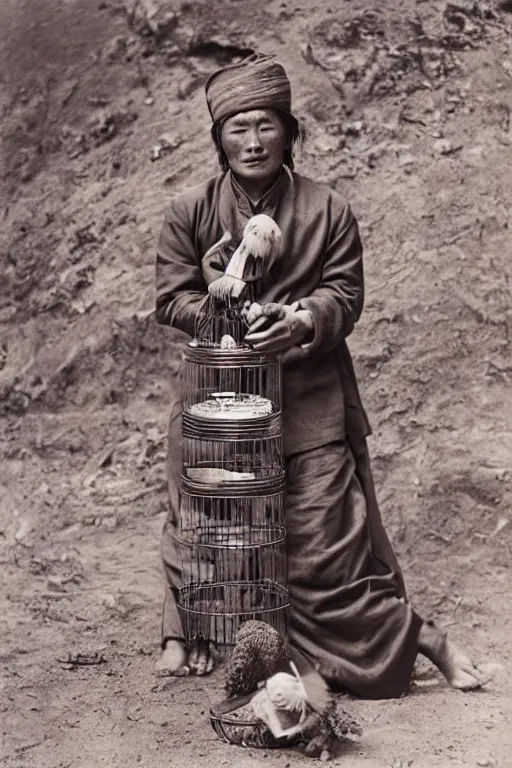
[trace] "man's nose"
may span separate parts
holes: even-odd
[[[262,149],[262,145],[258,130],[254,130],[250,132],[248,139],[248,149],[251,151],[259,151]]]

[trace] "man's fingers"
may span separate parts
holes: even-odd
[[[247,306],[248,302],[244,305],[243,314],[248,325],[252,325],[256,320],[262,316],[262,307],[259,303],[255,302]]]
[[[249,329],[248,333],[252,334],[259,331],[262,332],[263,330],[267,331],[269,329],[273,322],[271,319],[264,315],[260,315],[258,319],[251,323]]]
[[[251,349],[256,352],[272,355],[273,354],[277,354],[283,352],[283,348],[282,345],[278,345],[269,342],[265,342],[257,345],[251,345]]]
[[[268,340],[272,336],[271,332],[270,334],[271,329],[267,329],[259,332],[250,332],[246,334],[244,340],[252,344],[260,343]]]
[[[276,340],[288,337],[288,327],[286,323],[282,321],[277,321],[264,331],[257,333],[252,333],[249,328],[249,333],[245,336],[245,340],[251,343],[260,343],[269,340]]]
[[[287,339],[279,338],[277,339],[271,338],[255,344],[251,343],[251,347],[254,351],[263,352],[274,353],[278,353],[286,351],[289,347],[289,342]]]

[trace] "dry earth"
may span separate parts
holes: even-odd
[[[1,0],[0,108],[2,113],[2,278],[0,284],[0,501],[3,756],[5,768],[178,768],[182,766],[301,766],[308,760],[295,752],[245,750],[220,743],[208,723],[208,702],[217,695],[221,679],[159,680],[152,673],[158,650],[161,586],[159,536],[165,513],[165,438],[167,409],[182,338],[154,323],[154,249],[164,208],[171,195],[217,171],[201,85],[207,72],[249,49],[276,52],[292,74],[296,111],[310,130],[298,164],[302,172],[328,181],[348,197],[360,221],[366,249],[367,298],[365,314],[350,342],[374,430],[371,447],[382,510],[408,579],[411,600],[481,659],[502,665],[494,681],[480,693],[462,694],[449,689],[425,662],[410,696],[391,702],[351,702],[366,731],[337,756],[334,764],[370,768],[512,767],[511,584],[512,416],[511,147],[512,17],[488,3],[404,0],[375,5],[366,0],[261,2],[227,0],[181,3],[164,0]]]

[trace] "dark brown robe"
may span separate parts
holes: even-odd
[[[163,224],[157,252],[157,320],[194,336],[196,314],[204,305],[207,288],[201,267],[202,256],[228,230],[238,242],[248,218],[258,212],[272,216],[282,230],[284,249],[262,286],[258,301],[297,302],[312,313],[315,330],[312,343],[285,354],[283,379],[285,448],[287,471],[287,512],[289,587],[291,600],[290,641],[316,663],[329,681],[357,694],[373,698],[397,696],[408,688],[421,622],[406,601],[402,575],[381,520],[374,489],[366,440],[371,430],[361,401],[346,339],[361,314],[364,297],[362,249],[357,224],[349,206],[332,190],[284,168],[277,182],[255,208],[227,173],[193,188],[171,201]],[[163,639],[182,636],[175,600],[181,572],[171,537],[176,521],[179,499],[181,413],[178,399],[171,408],[168,469],[171,509],[162,540],[162,553],[168,581],[163,622]]]

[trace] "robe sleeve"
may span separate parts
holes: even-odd
[[[299,307],[310,311],[313,319],[314,328],[312,341],[301,346],[310,354],[318,352],[329,352],[351,333],[362,312],[364,297],[363,251],[357,222],[350,208],[347,204],[337,215],[332,211],[332,225],[324,261],[322,277],[318,287],[307,297],[300,300]],[[335,206],[332,199],[330,205]]]
[[[208,300],[207,287],[201,271],[199,258],[193,242],[193,230],[191,212],[183,202],[174,199],[166,212],[157,247],[156,266],[156,322],[174,327],[193,337],[195,333],[196,316]]]

